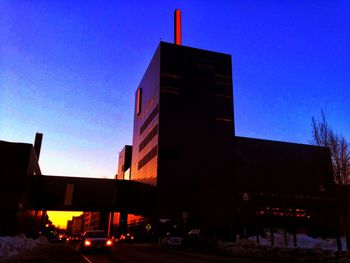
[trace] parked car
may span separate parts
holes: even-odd
[[[67,235],[64,233],[62,233],[58,235],[58,238],[60,242],[66,242],[67,240]]]
[[[198,249],[211,250],[216,248],[217,247],[217,243],[218,241],[216,233],[214,231],[205,229],[194,229],[190,230],[185,238],[185,243],[184,241],[185,246],[189,248]]]
[[[83,252],[88,251],[94,250],[107,251],[111,251],[111,249],[113,245],[113,241],[107,237],[106,233],[102,230],[88,230],[83,234],[82,239],[80,243],[79,250]]]
[[[81,241],[82,240],[82,236],[79,234],[75,234],[77,235],[74,235],[67,237],[67,243],[77,243]]]
[[[167,232],[165,236],[160,238],[160,245],[163,247],[182,247],[183,245],[184,238],[181,235],[168,232]]]
[[[131,233],[127,233],[120,235],[120,237],[118,239],[120,243],[133,243],[135,238],[133,234]]]

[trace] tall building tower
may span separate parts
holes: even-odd
[[[187,209],[194,211],[196,206],[206,201],[212,212],[220,198],[230,198],[219,193],[228,193],[220,188],[224,185],[233,185],[226,180],[231,180],[232,171],[232,149],[231,142],[234,135],[234,124],[231,59],[230,55],[161,42],[156,51],[136,92],[131,173],[131,180],[147,183],[157,186],[159,213],[159,217],[178,217],[180,212]],[[205,209],[203,205],[197,209]]]

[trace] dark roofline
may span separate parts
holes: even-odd
[[[231,58],[231,54],[224,53],[222,52],[212,51],[204,49],[196,48],[188,46],[180,45],[176,45],[172,43],[163,41],[160,41],[160,43],[157,48],[157,49],[162,45],[171,45],[177,48],[183,48],[195,50],[201,52],[206,52],[216,54],[221,54],[226,56],[230,56]]]
[[[291,142],[281,141],[275,140],[263,139],[259,138],[255,138],[239,136],[234,136],[234,140],[236,138],[238,139],[249,140],[262,142],[271,143],[280,143],[292,145],[297,146],[311,147],[316,148],[321,148],[328,149],[329,147],[313,145],[311,144],[307,144]]]
[[[26,145],[28,148],[29,146],[33,147],[33,144],[20,142],[12,142],[8,141],[0,140],[0,144],[8,144],[19,145],[17,146],[22,145]]]

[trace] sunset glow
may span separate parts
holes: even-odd
[[[67,223],[67,221],[72,219],[73,216],[78,216],[82,214],[84,212],[80,211],[73,211],[75,212],[69,211],[49,211],[47,212],[50,222],[51,220],[53,224],[61,229],[66,229]]]

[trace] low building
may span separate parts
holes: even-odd
[[[73,216],[72,221],[72,235],[78,235],[82,233],[83,233],[84,229],[84,219],[83,215],[79,215],[81,216]]]
[[[15,143],[3,141],[0,141],[1,165],[1,178],[0,191],[1,195],[0,202],[2,213],[0,217],[0,235],[9,235],[16,234],[21,231],[25,233],[29,236],[36,237],[46,222],[47,218],[45,212],[43,211],[33,209],[33,205],[35,202],[29,193],[28,177],[37,176],[41,176],[41,171],[38,163],[41,141],[41,134],[36,134],[36,145],[25,143]],[[29,225],[32,227],[27,227]]]
[[[66,230],[68,235],[71,236],[73,233],[73,217],[72,220],[68,220],[67,223]]]

